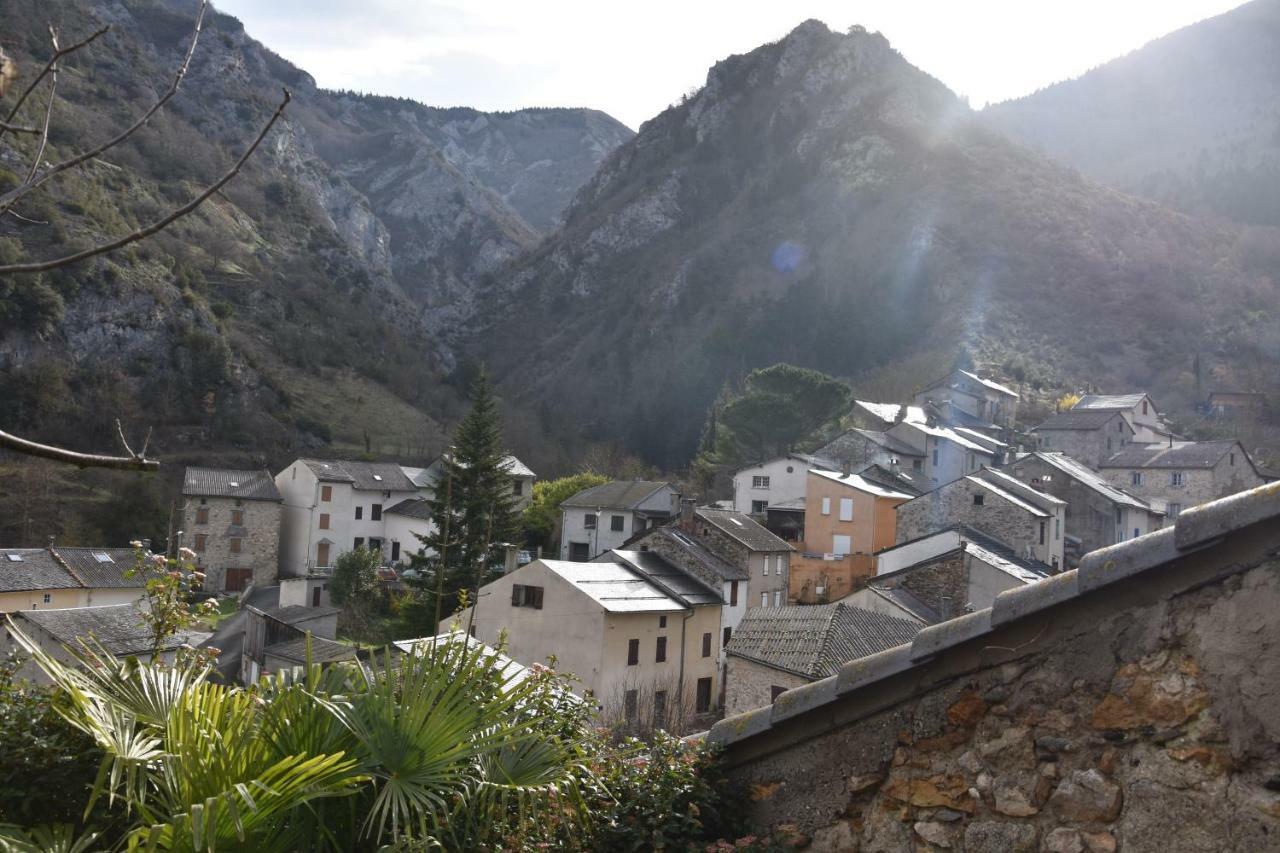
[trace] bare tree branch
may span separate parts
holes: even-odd
[[[230,170],[191,201],[152,223],[115,240],[66,256],[46,261],[6,265],[0,265],[0,275],[41,272],[78,262],[97,255],[110,252],[159,232],[176,220],[191,212],[235,177],[283,113],[291,98],[289,90],[284,88],[282,100],[271,117],[263,127],[253,142]]]
[[[0,137],[5,130],[15,130],[10,125],[27,98],[38,85],[50,72],[59,59],[86,46],[104,34],[110,29],[110,24],[101,28],[84,39],[65,48],[58,49],[41,71],[31,82],[17,100],[0,127]],[[8,61],[8,67],[12,67],[12,61]]]
[[[50,84],[44,118],[40,133],[40,140],[24,183],[30,183],[37,173],[48,142],[51,118],[56,97],[58,78],[58,65],[55,59],[50,66]],[[59,55],[58,31],[51,24],[49,31],[55,57]]]
[[[142,128],[167,102],[175,96],[187,72],[200,35],[208,0],[201,0],[188,49],[167,91],[137,120],[118,135],[82,153],[54,165],[10,191],[0,196],[0,211],[4,210],[19,198],[31,191],[53,176],[97,157],[109,149],[119,144]]]
[[[15,133],[21,133],[36,134],[40,132],[37,128],[20,125],[12,124],[6,122],[0,121],[0,132],[7,131]]]
[[[144,471],[153,471],[159,469],[159,461],[147,459],[142,454],[119,457],[82,453],[54,446],[41,444],[21,438],[0,430],[0,448],[6,448],[25,455],[34,456],[72,464],[84,468],[102,468]]]

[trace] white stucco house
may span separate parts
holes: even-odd
[[[518,458],[510,454],[502,458],[501,466],[510,476],[516,511],[522,511],[530,502],[536,474]],[[412,482],[422,491],[424,496],[430,497],[443,477],[444,471],[443,458],[438,458],[425,468],[419,468],[402,466],[402,469]]]
[[[840,464],[822,457],[799,453],[793,453],[740,469],[734,474],[733,481],[734,495],[733,510],[762,516],[769,506],[796,500],[805,497],[807,471],[811,468],[827,470],[838,470]]]
[[[1167,425],[1165,425],[1151,397],[1143,391],[1134,393],[1117,395],[1085,395],[1072,407],[1071,411],[1082,412],[1116,412],[1121,413],[1134,433],[1131,439],[1132,443],[1143,444],[1169,441],[1174,435]]]
[[[665,523],[678,513],[680,494],[671,483],[658,481],[627,480],[611,482],[583,490],[561,503],[561,533],[560,554],[561,560],[584,561],[593,559],[600,554],[620,547],[634,535]]]

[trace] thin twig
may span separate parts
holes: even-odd
[[[35,220],[24,216],[11,209],[5,213],[27,223],[39,225],[48,225],[49,221]]]
[[[38,128],[12,124],[0,120],[0,133],[7,131],[15,133],[22,133],[35,134],[39,133]]]
[[[138,454],[135,454],[131,447],[129,445],[124,433],[120,419],[116,417],[115,421],[115,425],[118,437],[123,448],[128,455],[133,458],[138,458]]]
[[[0,275],[45,271],[78,262],[94,256],[110,252],[159,232],[175,221],[191,212],[236,176],[281,116],[291,99],[291,94],[285,89],[282,101],[252,143],[231,169],[216,182],[186,204],[176,209],[157,221],[117,239],[70,255],[45,261],[0,266]]]
[[[27,181],[0,197],[0,210],[7,208],[16,200],[57,174],[98,156],[107,150],[119,144],[143,127],[178,91],[179,87],[187,72],[200,34],[208,0],[201,0],[189,46],[168,90],[137,120],[125,130],[116,136],[85,152],[53,165],[32,180]]]
[[[24,439],[0,430],[0,448],[6,448],[28,456],[34,456],[72,464],[85,468],[103,468],[148,471],[157,470],[160,462],[139,456],[119,457],[82,453],[54,446],[41,444]]]
[[[47,145],[58,80],[58,65],[56,59],[52,64],[50,70],[50,84],[44,118],[40,133],[40,140],[24,183],[30,183],[37,173]],[[59,54],[58,30],[50,24],[49,31],[55,57]]]
[[[0,136],[6,130],[17,130],[10,124],[27,98],[50,71],[60,58],[79,50],[109,31],[111,25],[106,25],[82,40],[66,48],[58,49],[41,71],[31,82],[20,96],[0,126]]]

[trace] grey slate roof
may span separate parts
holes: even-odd
[[[1143,392],[1129,394],[1117,395],[1099,395],[1093,394],[1085,395],[1073,406],[1073,410],[1106,410],[1115,411],[1132,409],[1140,404],[1148,395]]]
[[[87,588],[144,588],[146,578],[140,573],[125,577],[135,566],[136,555],[132,548],[91,548],[54,546],[54,553]]]
[[[760,663],[807,678],[822,678],[835,674],[844,663],[911,641],[920,628],[910,621],[840,603],[823,605],[788,605],[780,607],[755,608],[748,610],[726,647],[727,654]]]
[[[340,612],[340,608],[332,607],[311,607],[304,605],[287,605],[264,611],[266,615],[287,624],[293,624],[334,615]]]
[[[45,549],[30,549],[0,548],[0,592],[13,592],[81,588],[81,583]]]
[[[635,509],[646,499],[664,487],[671,485],[662,481],[628,480],[620,480],[603,484],[583,490],[562,502],[561,507],[572,507],[626,509]]]
[[[228,497],[249,500],[281,501],[282,497],[278,490],[270,473],[265,470],[247,470],[188,467],[185,471],[182,492],[184,496]]]
[[[410,498],[399,502],[383,510],[384,515],[390,513],[423,520],[431,519],[430,504],[426,499],[418,498]]]
[[[117,656],[152,652],[152,634],[142,625],[139,612],[133,605],[124,605],[41,610],[25,610],[15,614],[39,627],[60,643],[77,648],[81,639],[88,640],[91,636],[109,652]],[[162,651],[175,649],[193,639],[194,635],[181,635],[168,638],[161,647]]]
[[[936,659],[968,643],[988,643],[1013,623],[1034,616],[1039,625],[1055,617],[1054,609],[1074,605],[1077,599],[1104,589],[1097,601],[1125,608],[1127,597],[1108,595],[1110,586],[1134,579],[1140,585],[1146,572],[1157,573],[1176,561],[1185,573],[1163,572],[1159,576],[1176,581],[1187,590],[1228,568],[1242,571],[1248,567],[1234,562],[1224,567],[1225,553],[1215,563],[1213,556],[1234,541],[1246,547],[1253,540],[1236,534],[1251,531],[1266,538],[1254,553],[1264,554],[1280,546],[1280,485],[1272,483],[1186,510],[1169,526],[1150,534],[1089,553],[1079,567],[1035,583],[1000,592],[992,607],[922,629],[910,643],[841,666],[835,675],[783,694],[773,705],[723,719],[705,736],[708,743],[723,746],[752,739],[771,730],[775,724],[805,714],[830,715],[849,700],[875,695],[886,688],[887,681],[923,665],[935,666],[935,678],[944,677]],[[1202,555],[1197,561],[1180,559],[1191,552]]]
[[[350,483],[354,489],[369,491],[413,491],[417,488],[397,463],[378,463],[347,460],[334,460],[300,459],[322,482]]]
[[[1130,494],[1108,482],[1094,471],[1063,452],[1047,452],[1039,451],[1027,455],[1031,458],[1038,459],[1051,466],[1114,503],[1158,513],[1151,505],[1137,497]]]
[[[347,645],[313,635],[311,639],[312,649],[312,661],[316,663],[325,663],[343,660],[355,660],[358,656],[353,648]],[[302,637],[277,643],[263,649],[263,655],[275,657],[299,664],[306,664],[306,638]]]
[[[649,531],[634,540],[635,544],[643,544],[650,539],[663,539],[675,547],[687,562],[685,568],[703,578],[710,577],[717,578],[722,581],[749,580],[749,574],[742,568],[726,561],[694,537],[674,526],[664,526]]]
[[[1073,409],[1057,413],[1032,429],[1033,432],[1051,430],[1093,431],[1104,428],[1113,418],[1120,416],[1118,410],[1082,410],[1074,407]]]
[[[913,457],[923,458],[925,453],[899,438],[886,432],[856,428],[849,431],[879,446],[892,453]]]
[[[794,550],[791,545],[765,528],[745,513],[734,510],[704,508],[696,509],[696,516],[752,550],[760,552],[789,552]]]
[[[918,471],[910,468],[900,468],[896,471],[875,462],[855,472],[864,479],[883,485],[891,490],[905,491],[916,497],[938,487],[922,470]]]
[[[1252,461],[1234,439],[1214,441],[1175,443],[1171,448],[1168,444],[1148,445],[1129,445],[1100,463],[1101,468],[1212,468],[1229,452],[1236,448],[1243,457],[1240,463],[1252,465]]]
[[[656,553],[649,551],[613,550],[599,559],[607,559],[614,562],[620,562],[645,579],[688,607],[724,604],[721,592],[713,589],[694,575],[668,561]]]

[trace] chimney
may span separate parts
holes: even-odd
[[[942,621],[946,621],[952,618],[953,614],[952,609],[952,600],[950,596],[940,596],[939,614]]]
[[[52,552],[54,548],[55,540],[55,536],[50,534],[47,538],[47,542],[46,549]]]
[[[899,473],[900,469],[900,459],[896,456],[890,458],[890,470],[895,474]]]
[[[503,571],[504,575],[509,574],[517,569],[518,565],[518,549],[517,545],[509,543],[504,543],[504,566]]]
[[[851,473],[851,465],[850,461],[847,457],[841,460],[841,472],[843,477],[848,477]]]
[[[691,498],[682,498],[680,502],[680,510],[679,525],[684,531],[692,533],[694,526],[695,511],[696,501]]]

